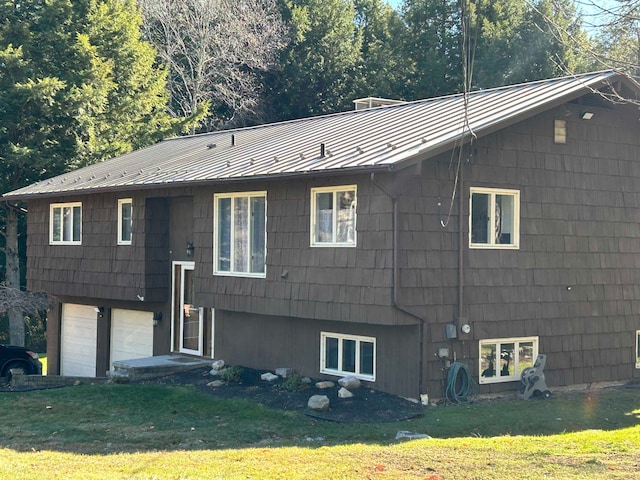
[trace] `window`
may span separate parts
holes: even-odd
[[[533,366],[538,354],[538,337],[526,337],[524,338],[516,338],[481,340],[480,345],[479,374],[479,383],[493,383],[511,381],[519,381],[521,377],[521,373],[525,368]]]
[[[470,248],[518,248],[519,244],[519,191],[476,188],[470,188]]]
[[[554,120],[554,142],[557,144],[567,144],[567,135],[566,120]]]
[[[311,246],[356,246],[356,185],[348,186],[316,188],[311,189]]]
[[[81,201],[72,203],[50,204],[50,244],[81,244],[82,207]]]
[[[636,356],[635,354],[636,362],[636,368],[640,368],[640,330],[636,331]]]
[[[367,337],[321,332],[321,359],[320,372],[323,373],[342,376],[353,375],[363,380],[375,381],[376,349],[376,339],[372,337]]]
[[[249,192],[247,193],[223,194],[214,195],[214,273],[220,274],[265,277],[266,242],[266,192]]]
[[[118,245],[130,245],[132,242],[132,198],[127,198],[125,199],[118,199]]]

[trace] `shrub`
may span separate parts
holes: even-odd
[[[227,383],[237,383],[241,381],[242,374],[243,370],[241,366],[231,366],[226,368],[220,373],[219,378],[223,381]]]
[[[293,392],[305,390],[305,389],[309,388],[307,384],[302,381],[302,377],[297,373],[293,373],[286,378],[283,382],[273,386],[274,388],[285,391]]]

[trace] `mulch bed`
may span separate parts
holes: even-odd
[[[312,380],[306,389],[295,391],[283,390],[284,379],[279,379],[274,382],[268,382],[260,379],[260,375],[265,372],[242,367],[239,382],[231,382],[215,388],[207,385],[217,377],[209,375],[209,369],[200,368],[154,379],[142,380],[136,383],[174,384],[192,385],[210,395],[222,398],[239,398],[258,403],[270,408],[298,411],[309,416],[330,421],[348,423],[378,423],[399,421],[422,416],[423,407],[401,397],[363,387],[352,390],[353,397],[344,399],[338,398],[337,392],[340,387],[336,384],[334,388],[320,389],[315,387],[316,380]],[[321,413],[307,409],[307,402],[312,395],[327,395],[330,400],[330,409]]]

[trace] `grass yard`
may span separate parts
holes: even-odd
[[[241,400],[223,400],[184,386],[146,385],[96,385],[27,392],[0,393],[0,478],[81,479],[102,478],[145,479],[285,479],[379,478],[384,479],[493,479],[572,478],[640,479],[640,389],[609,389],[580,394],[559,395],[549,400],[487,401],[465,407],[435,407],[426,409],[423,418],[397,423],[375,424],[338,424],[314,419],[298,413],[270,409]],[[398,430],[426,433],[435,438],[407,441],[395,441]]]

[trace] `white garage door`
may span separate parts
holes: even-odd
[[[67,376],[75,376],[96,377],[97,323],[97,315],[94,306],[71,304],[63,304],[62,311],[61,334],[61,374]]]
[[[111,362],[153,356],[153,313],[140,311],[119,309],[113,309],[111,316]]]

